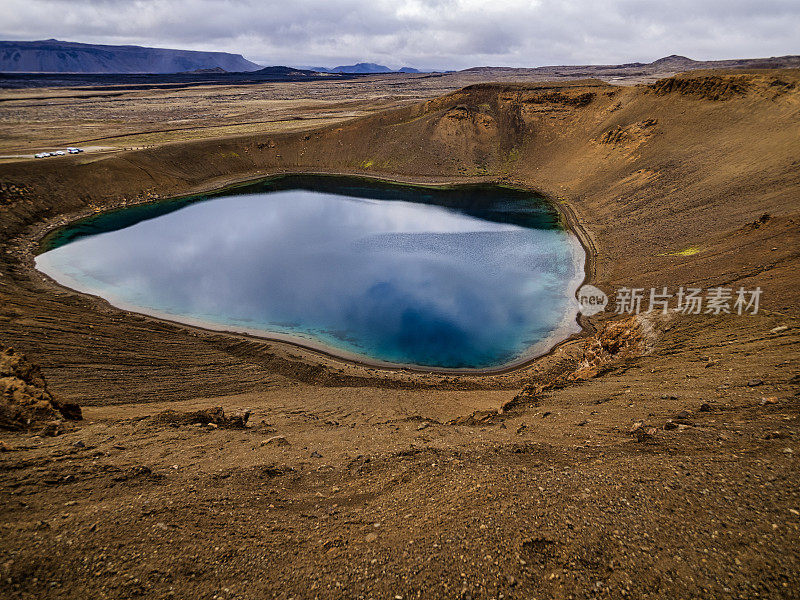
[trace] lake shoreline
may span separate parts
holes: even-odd
[[[131,314],[161,321],[201,332],[218,333],[254,340],[284,343],[338,361],[397,372],[474,376],[506,374],[527,367],[537,360],[552,353],[565,343],[586,335],[592,329],[580,313],[567,313],[557,327],[514,360],[492,367],[472,367],[454,368],[390,362],[364,355],[298,334],[291,334],[212,322],[187,316],[185,317],[119,300],[109,300],[89,290],[85,285],[62,273],[60,279],[71,281],[70,285],[60,283],[54,276],[52,267],[38,265],[42,253],[59,245],[48,246],[47,242],[61,231],[101,215],[110,215],[137,206],[175,203],[184,200],[189,204],[212,199],[232,190],[294,176],[342,178],[347,180],[384,183],[390,186],[435,190],[467,188],[478,185],[488,185],[525,192],[538,197],[557,213],[562,226],[574,248],[572,254],[575,265],[583,274],[580,281],[574,280],[569,283],[568,295],[573,298],[580,287],[590,281],[594,260],[587,241],[589,237],[569,207],[524,184],[496,178],[481,178],[468,182],[453,180],[425,181],[339,172],[286,171],[259,177],[232,181],[200,191],[163,198],[155,198],[133,203],[127,202],[98,211],[61,217],[54,223],[46,223],[29,239],[36,254],[31,257],[34,272],[50,285],[79,294],[95,304],[107,305]],[[574,332],[575,323],[581,328]]]

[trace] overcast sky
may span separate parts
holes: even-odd
[[[448,69],[476,66],[527,66],[647,62],[674,53],[698,59],[750,58],[800,53],[800,1],[794,0],[528,0],[34,0],[0,0],[0,40],[56,39],[92,43],[127,44],[239,53],[260,64],[331,66],[364,61],[381,63],[393,68],[403,66]]]

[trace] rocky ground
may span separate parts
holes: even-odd
[[[3,435],[6,451],[0,454],[0,485],[5,499],[0,510],[2,585],[13,597],[170,598],[410,598],[797,597],[800,586],[800,463],[800,331],[797,320],[774,316],[680,318],[655,325],[659,333],[645,354],[612,361],[604,374],[529,398],[503,414],[479,413],[479,420],[457,425],[429,393],[422,407],[414,390],[386,394],[379,404],[368,388],[320,388],[291,382],[248,394],[179,402],[84,408],[84,421],[67,425],[68,432],[52,437],[33,432]],[[485,410],[511,399],[513,392],[485,394]],[[462,412],[470,412],[469,392],[437,392],[453,404],[466,395]],[[226,418],[208,410],[221,405]],[[239,420],[251,410],[246,428]]]
[[[172,83],[122,84],[113,80],[69,83],[56,82],[57,87],[44,87],[34,77],[30,88],[17,80],[0,84],[0,162],[31,160],[34,153],[79,146],[91,153],[110,153],[190,140],[210,140],[251,133],[304,131],[436,97],[473,84],[491,82],[537,82],[583,80],[591,79],[625,85],[651,83],[683,71],[724,67],[798,67],[800,56],[720,61],[695,61],[679,56],[669,56],[649,64],[562,66],[533,68],[478,67],[444,74],[383,74],[338,81],[208,84],[189,82],[183,85]]]
[[[0,389],[2,389],[2,400],[0,400],[0,430],[23,431],[45,424],[42,430],[46,435],[64,431],[62,420],[74,421],[81,420],[82,416],[80,408],[77,404],[58,401],[50,392],[40,368],[26,360],[24,356],[10,348],[0,345]]]
[[[454,94],[305,133],[262,133],[95,157],[65,157],[62,162],[0,164],[0,339],[4,344],[0,375],[4,411],[47,409],[46,420],[0,433],[0,592],[12,598],[645,598],[790,598],[800,596],[800,431],[800,328],[798,324],[800,72],[787,70],[695,74],[626,89],[598,83],[480,85]],[[103,302],[57,287],[31,269],[37,240],[52,226],[91,212],[286,171],[343,172],[425,182],[499,180],[538,189],[559,206],[588,249],[587,278],[610,293],[622,286],[762,287],[762,305],[758,315],[608,315],[585,321],[586,332],[538,360],[506,373],[471,375],[399,371],[354,364],[283,344],[194,329],[118,311]],[[82,420],[66,420],[58,406],[80,404]]]

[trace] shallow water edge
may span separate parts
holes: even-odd
[[[583,281],[572,281],[568,293],[573,296],[578,288],[592,276],[593,247],[586,243],[587,237],[574,216],[567,208],[527,186],[489,179],[466,183],[459,181],[427,182],[403,181],[360,174],[299,172],[275,174],[230,184],[207,192],[162,199],[123,204],[106,211],[74,216],[70,221],[62,217],[60,221],[40,228],[39,253],[59,244],[57,235],[67,228],[84,223],[89,226],[88,236],[93,228],[92,222],[135,207],[145,207],[146,218],[151,218],[161,210],[171,212],[190,203],[223,195],[230,195],[231,191],[268,182],[277,182],[294,177],[326,178],[331,180],[342,179],[352,182],[362,180],[371,186],[378,182],[390,188],[415,188],[437,190],[456,190],[479,186],[491,185],[536,196],[548,204],[559,216],[559,225],[571,234],[568,238],[573,247],[572,255],[578,272],[583,272]],[[387,362],[371,357],[350,352],[301,335],[294,335],[220,324],[165,313],[122,302],[112,302],[81,290],[80,285],[69,285],[76,282],[64,281],[65,285],[55,282],[44,273],[42,278],[59,287],[77,291],[97,302],[131,312],[201,330],[234,334],[256,339],[288,343],[320,354],[349,362],[388,369],[461,374],[497,374],[517,369],[550,352],[567,340],[582,336],[583,332],[575,333],[576,320],[574,313],[565,315],[564,320],[545,338],[540,340],[512,361],[495,366],[476,368],[460,368],[429,366]],[[578,315],[577,324],[585,329],[585,320]]]

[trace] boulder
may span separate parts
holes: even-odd
[[[243,429],[247,427],[247,423],[251,414],[251,410],[246,410],[228,415],[226,415],[222,407],[219,406],[195,411],[181,412],[169,409],[154,416],[153,420],[158,423],[175,426],[186,425],[192,425],[207,426],[213,428]]]
[[[0,344],[0,429],[15,430],[26,430],[46,423],[61,420],[80,420],[82,416],[80,408],[77,404],[59,401],[49,391],[44,377],[39,367],[29,362],[24,355],[7,346]]]

